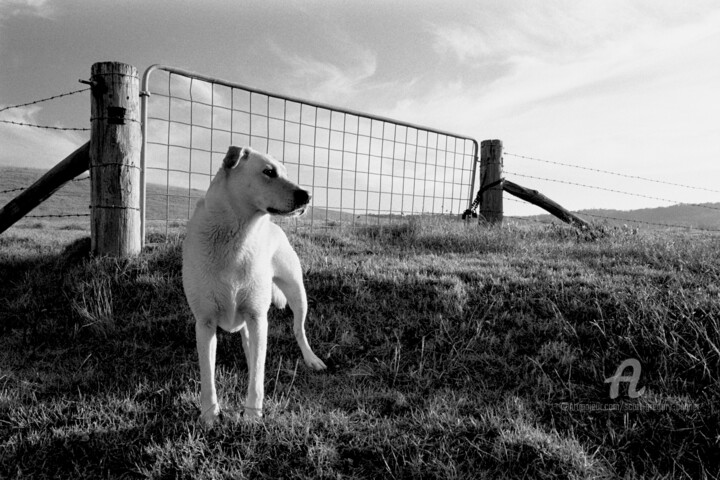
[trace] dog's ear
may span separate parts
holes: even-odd
[[[250,154],[250,149],[246,147],[241,148],[234,146],[230,146],[226,155],[223,161],[223,166],[227,169],[231,169],[236,167],[241,160],[247,160]]]

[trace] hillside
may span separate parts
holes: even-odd
[[[644,229],[662,228],[662,225],[687,227],[703,230],[720,230],[720,203],[710,203],[698,205],[682,204],[670,206],[626,211],[617,210],[595,209],[582,210],[576,213],[592,223],[619,225],[635,222]],[[153,184],[147,184],[147,220],[175,220],[188,218],[194,208],[197,199],[203,196],[205,192],[183,188]],[[87,215],[89,211],[89,192],[87,175],[82,178],[71,182],[55,193],[51,201],[45,202],[29,215],[65,215],[70,214]],[[4,205],[20,192],[7,192],[5,191],[29,186],[45,172],[37,169],[0,167],[0,206]],[[312,207],[307,218],[327,220],[331,222],[353,222],[353,214],[319,207]],[[530,217],[519,217],[543,222],[558,221],[549,215],[538,215]],[[38,221],[31,218],[23,221]],[[166,201],[166,195],[170,200],[169,205]]]
[[[188,190],[175,187],[166,188],[165,186],[154,184],[147,184],[147,195],[148,219],[186,218],[188,214],[188,209],[192,210],[197,199],[205,194],[195,189],[188,194]],[[88,174],[84,174],[73,181],[69,182],[55,193],[50,200],[43,203],[29,214],[33,216],[58,215],[79,214],[77,215],[89,214],[90,196]],[[0,168],[0,205],[4,205],[21,192],[19,191],[7,191],[28,187],[45,173],[43,170],[23,168]],[[170,206],[166,206],[165,195],[171,199]]]
[[[637,222],[651,224],[658,224],[688,227],[704,230],[720,230],[720,203],[707,203],[703,204],[681,204],[664,207],[642,209],[627,211],[597,209],[593,210],[584,210],[577,213],[586,216],[590,220],[603,220],[597,217],[610,217],[631,222]]]
[[[55,193],[50,199],[39,206],[30,215],[89,214],[89,180],[88,175],[84,174],[73,181],[69,182]],[[4,206],[8,202],[20,194],[22,189],[27,188],[44,174],[44,170],[24,168],[15,168],[1,167],[0,172],[0,206]]]
[[[147,207],[147,220],[169,220],[187,219],[192,212],[198,199],[204,197],[204,192],[194,189],[189,191],[185,188],[152,184],[148,184],[146,189]],[[37,216],[60,215],[89,215],[89,182],[88,175],[86,174],[68,183],[54,194],[49,201],[44,202],[29,214],[32,217],[22,221],[37,221]],[[1,167],[0,172],[0,208],[20,193],[23,189],[29,186],[46,172],[38,169]],[[308,213],[308,218],[347,222],[352,220],[353,214],[329,210],[319,207],[314,207]],[[165,198],[171,199],[168,203]]]
[[[720,203],[706,203],[702,204],[679,204],[666,207],[661,207],[631,210],[593,209],[583,210],[572,212],[592,224],[615,226],[627,225],[641,228],[645,230],[652,230],[678,227],[720,232]],[[522,217],[510,217],[545,223],[561,222],[557,218],[549,214]]]

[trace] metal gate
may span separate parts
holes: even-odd
[[[392,222],[408,216],[421,215],[460,214],[471,204],[475,185],[478,143],[472,138],[356,111],[276,94],[172,67],[153,65],[143,75],[141,94],[143,123],[142,172],[143,191],[141,201],[144,239],[147,226],[168,230],[173,225],[179,225],[190,217],[197,199],[203,196],[212,178],[220,166],[229,145],[249,146],[272,155],[284,163],[291,179],[313,192],[312,208],[294,224],[298,227],[328,228]]]

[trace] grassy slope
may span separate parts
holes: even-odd
[[[218,386],[226,417],[210,432],[196,424],[199,387],[192,320],[181,290],[179,243],[161,247],[134,260],[85,259],[89,242],[81,240],[66,247],[59,237],[39,239],[34,231],[16,231],[0,237],[0,314],[3,320],[0,341],[0,476],[29,478],[126,475],[131,477],[186,478],[237,476],[279,478],[395,477],[410,478],[609,478],[626,475],[630,478],[716,478],[720,465],[718,454],[720,387],[720,266],[717,237],[618,235],[580,243],[573,232],[557,227],[487,229],[427,220],[397,226],[338,233],[290,236],[303,262],[311,308],[308,326],[310,342],[331,368],[324,375],[306,371],[293,339],[290,314],[273,310],[266,378],[266,420],[258,425],[247,424],[239,417],[246,386],[246,367],[239,336],[220,334],[218,352]],[[641,360],[643,397],[610,399],[605,381],[625,358]],[[578,411],[572,406],[596,404],[593,411]]]

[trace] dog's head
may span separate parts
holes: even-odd
[[[237,205],[247,206],[272,215],[297,216],[305,212],[311,198],[311,194],[288,179],[285,166],[269,155],[262,154],[248,147],[241,147],[230,146],[224,159],[222,170],[225,175],[231,199]]]

